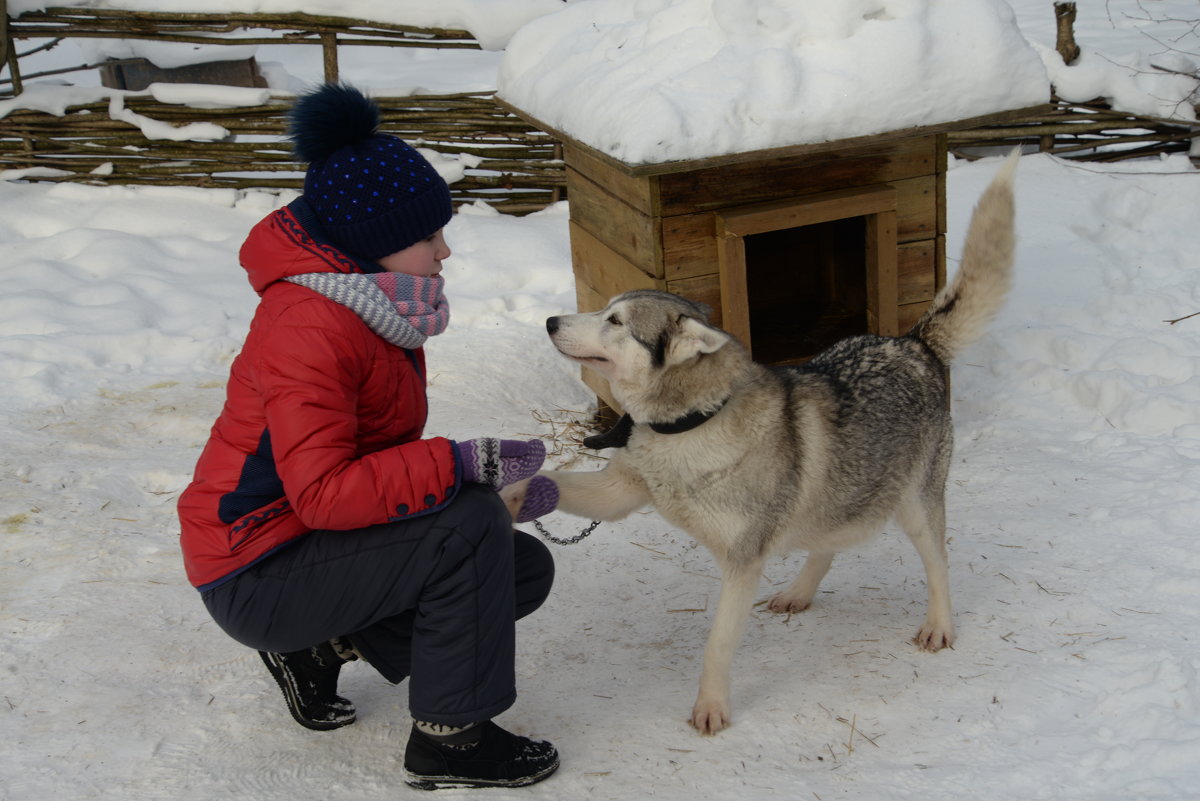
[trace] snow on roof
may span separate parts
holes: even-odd
[[[838,0],[834,2],[799,2],[784,0],[583,0],[526,24],[511,40],[502,60],[498,82],[499,97],[548,126],[629,164],[659,163],[828,141],[956,121],[1049,102],[1050,87],[1041,58],[1020,34],[1012,11],[1003,0]]]
[[[268,13],[279,14],[300,13],[351,18],[391,24],[469,31],[485,50],[501,50],[515,31],[532,18],[557,11],[563,7],[563,0],[404,0],[400,3],[395,0],[84,0],[80,2],[37,0],[7,0],[7,12],[11,16],[52,7],[176,13]]]

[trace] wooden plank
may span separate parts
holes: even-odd
[[[647,215],[658,214],[657,195],[658,179],[654,177],[636,178],[617,168],[611,161],[598,158],[594,155],[594,151],[586,150],[572,144],[568,144],[563,147],[564,160],[569,167],[581,173],[616,198]]]
[[[585,283],[577,280],[576,285],[577,311],[583,313],[598,311],[606,307],[609,298],[608,296],[600,293]]]
[[[945,236],[942,234],[935,239],[936,255],[934,267],[935,267],[935,280],[934,284],[935,292],[940,291],[946,284],[947,279],[946,270],[946,257]]]
[[[938,136],[937,143],[938,164],[935,173],[937,180],[935,192],[937,201],[936,214],[936,234],[943,234],[947,231],[946,198],[946,178],[948,155],[947,135],[943,133]]]
[[[579,172],[568,167],[567,173],[570,219],[626,259],[656,277],[662,277],[661,247],[659,241],[660,224],[654,219],[627,205]]]
[[[742,344],[751,350],[750,310],[748,292],[746,258],[744,237],[735,232],[726,230],[723,221],[719,216],[717,242],[720,267],[719,271],[720,307],[724,330],[739,340]]]
[[[709,320],[714,326],[723,327],[723,318],[721,306],[721,288],[718,274],[713,274],[667,282],[667,291],[680,295],[694,301],[702,303],[711,309]]]
[[[661,212],[666,217],[734,206],[794,198],[838,189],[886,184],[894,181],[934,174],[943,157],[938,153],[936,137],[921,137],[860,149],[849,149],[812,156],[797,156],[760,162],[729,165],[684,173],[665,175],[660,178]]]
[[[675,281],[710,274],[716,274],[719,270],[719,264],[716,237],[716,215],[711,212],[663,218],[661,222],[663,271],[667,281]]]
[[[606,298],[632,289],[665,289],[666,282],[647,275],[642,269],[608,247],[575,221],[569,222],[572,259],[576,281],[587,285]]]
[[[890,336],[899,334],[897,318],[897,246],[896,242],[897,216],[894,211],[884,211],[866,217],[867,319],[869,332]]]
[[[897,315],[897,324],[899,333],[903,334],[908,332],[930,305],[930,301],[906,304],[898,306]]]
[[[938,214],[937,177],[933,175],[896,182],[891,185],[896,189],[897,231],[898,242],[907,242],[932,238],[943,231],[938,230]]]
[[[741,237],[880,213],[886,211],[895,211],[897,207],[897,194],[892,188],[884,186],[841,190],[789,200],[733,208],[718,212],[717,238],[727,235]]]
[[[935,292],[936,276],[936,240],[923,240],[898,246],[897,275],[897,299],[899,304],[903,304],[931,300]]]

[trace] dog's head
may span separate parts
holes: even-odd
[[[566,356],[596,371],[615,385],[643,385],[653,374],[693,362],[708,354],[717,352],[731,341],[730,335],[708,324],[709,309],[703,305],[669,293],[650,290],[637,290],[617,295],[602,311],[552,317],[547,320],[547,329],[554,346]]]

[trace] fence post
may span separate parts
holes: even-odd
[[[8,20],[6,0],[0,0],[0,70],[6,62],[9,68],[14,97],[20,95],[23,90],[15,44],[11,38]]]
[[[321,34],[324,65],[324,74],[326,83],[337,83],[339,76],[338,58],[337,49],[337,33],[327,32]]]
[[[1080,57],[1080,49],[1075,41],[1073,27],[1076,16],[1077,8],[1075,2],[1055,2],[1054,7],[1057,31],[1056,40],[1056,49],[1062,58],[1064,63],[1069,66]]]

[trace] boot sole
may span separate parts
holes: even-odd
[[[521,787],[534,784],[547,778],[557,770],[560,763],[556,761],[553,765],[549,766],[536,774],[511,780],[490,780],[451,776],[424,776],[406,772],[407,776],[405,783],[412,788],[421,790],[462,789],[493,787]]]
[[[319,721],[306,717],[302,712],[297,691],[291,681],[287,678],[287,674],[282,665],[275,661],[275,654],[259,651],[259,655],[282,692],[289,710],[294,720],[302,726],[311,730],[326,731],[343,727],[356,722],[356,714],[351,714],[347,719],[335,721]]]

